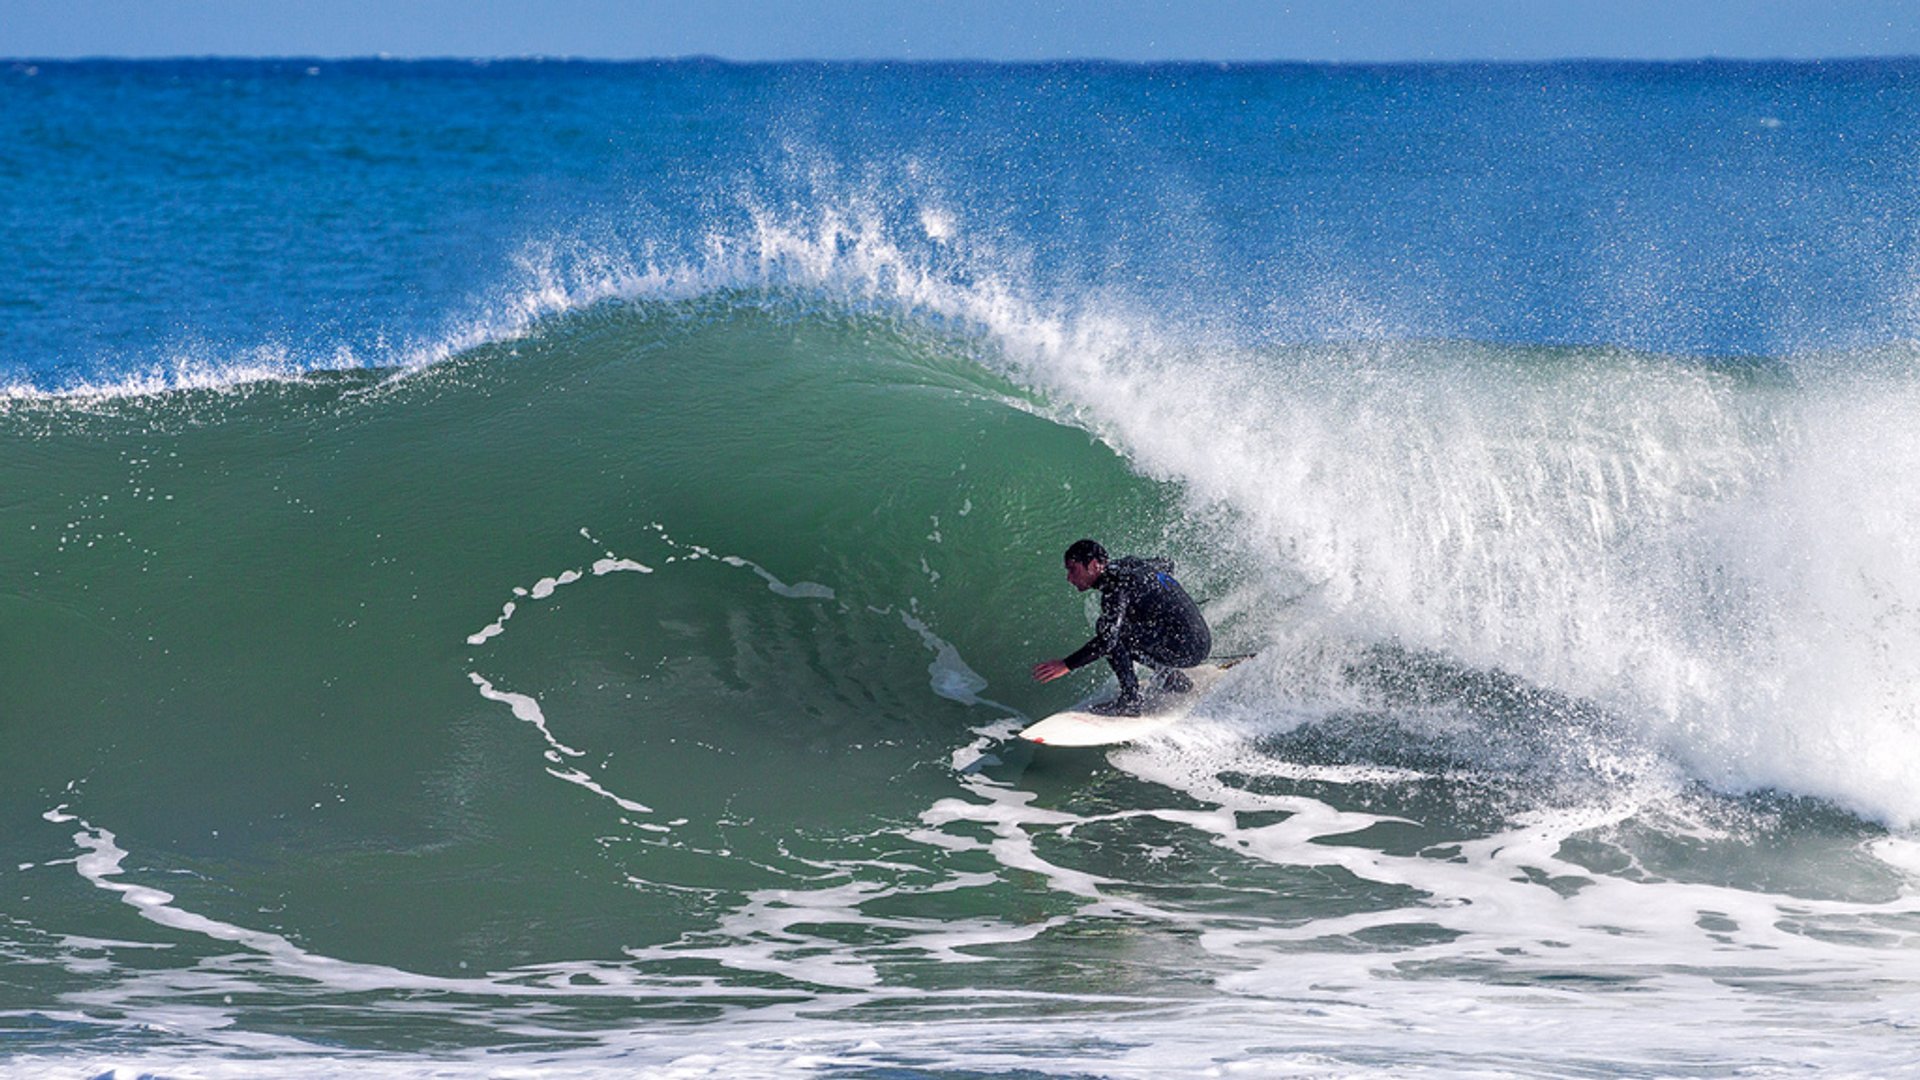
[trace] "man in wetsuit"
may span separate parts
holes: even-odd
[[[1110,561],[1102,545],[1085,538],[1068,547],[1064,559],[1068,582],[1082,592],[1095,587],[1101,592],[1101,609],[1094,638],[1067,658],[1043,661],[1031,669],[1035,681],[1049,682],[1104,656],[1119,682],[1120,692],[1114,700],[1093,707],[1093,711],[1119,715],[1138,715],[1144,700],[1133,665],[1138,661],[1161,673],[1161,687],[1174,693],[1191,690],[1191,682],[1180,669],[1203,663],[1211,648],[1211,633],[1198,607],[1172,576],[1173,562],[1164,558],[1124,557]]]

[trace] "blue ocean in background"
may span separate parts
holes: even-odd
[[[0,64],[0,899],[0,1075],[515,1075],[936,1077],[1876,1075],[1920,1074],[1920,60],[1404,66],[210,61]],[[1079,536],[1175,560],[1226,654],[1252,654],[1176,728],[1113,750],[1034,748],[1013,732],[1100,689],[1095,671],[1037,686],[1027,670],[1084,642],[1093,612],[1060,574],[1060,551]]]

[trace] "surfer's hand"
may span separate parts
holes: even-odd
[[[1045,661],[1035,665],[1032,670],[1032,678],[1038,682],[1049,682],[1068,674],[1070,670],[1063,660],[1054,659]]]

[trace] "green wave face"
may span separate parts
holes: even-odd
[[[874,318],[734,306],[723,320],[702,303],[593,309],[417,374],[361,373],[99,402],[45,402],[4,416],[4,517],[4,683],[18,689],[3,736],[9,810],[32,817],[83,792],[87,814],[119,825],[120,844],[222,865],[208,910],[273,893],[309,910],[285,915],[332,955],[372,954],[424,970],[450,969],[485,926],[526,926],[496,943],[490,963],[580,946],[530,911],[607,904],[631,916],[628,878],[726,896],[773,876],[792,837],[909,820],[951,782],[944,760],[979,727],[1046,699],[1025,687],[1025,667],[1084,638],[1083,607],[1059,574],[1059,550],[1081,534],[1147,539],[1176,517],[1169,490],[1133,475],[1107,447],[1038,415],[1031,401],[968,358],[969,345]],[[452,912],[431,899],[453,881],[486,883]],[[636,916],[682,930],[685,896]],[[515,716],[514,696],[537,702],[537,724]],[[632,945],[632,916],[604,930]]]

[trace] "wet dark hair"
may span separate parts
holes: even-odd
[[[1075,542],[1067,548],[1064,557],[1065,562],[1086,565],[1096,561],[1104,563],[1108,561],[1108,553],[1100,543],[1091,539],[1082,539]]]

